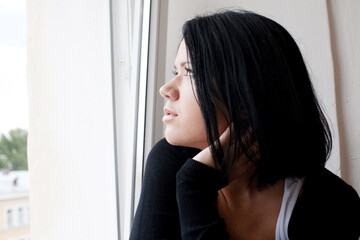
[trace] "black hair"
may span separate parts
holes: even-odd
[[[304,177],[323,167],[330,154],[332,146],[332,138],[328,124],[316,98],[310,78],[298,46],[290,35],[281,25],[270,19],[252,12],[244,11],[222,11],[214,14],[196,17],[186,22],[183,27],[183,36],[191,63],[193,74],[192,79],[195,85],[196,97],[203,115],[209,145],[211,149],[215,165],[227,174],[227,170],[236,164],[236,157],[228,161],[230,142],[225,151],[218,145],[219,139],[217,116],[219,106],[223,105],[226,110],[222,112],[231,128],[231,132],[237,150],[245,153],[249,160],[253,162],[256,168],[251,179],[255,179],[259,188],[266,186],[286,177]],[[257,150],[251,147],[256,141]]]

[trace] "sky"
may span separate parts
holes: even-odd
[[[26,69],[26,0],[0,0],[0,134],[8,134],[9,130],[17,128],[28,129],[28,99],[27,92]]]

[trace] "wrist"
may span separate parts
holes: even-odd
[[[212,168],[215,168],[213,161],[211,152],[209,147],[206,148],[200,152],[195,156],[194,155],[193,160],[197,161],[208,166]]]

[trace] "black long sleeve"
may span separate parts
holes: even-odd
[[[133,240],[156,239],[169,239],[173,240],[180,239],[228,239],[228,235],[226,231],[225,223],[219,216],[215,205],[217,196],[217,190],[221,188],[222,182],[220,172],[196,161],[191,159],[194,156],[200,151],[196,149],[175,146],[168,144],[164,138],[156,144],[149,154],[146,165],[141,194],[132,229],[130,239]]]
[[[220,239],[224,240],[229,239],[224,220],[219,217],[216,206],[216,200],[218,196],[217,191],[226,185],[226,184],[220,172],[192,159],[188,159],[177,174],[177,184],[176,195],[179,208],[179,212],[180,218],[182,239],[186,240],[189,239]]]
[[[288,229],[289,239],[293,240],[308,239],[331,239],[354,240],[358,240],[360,236],[360,199],[356,191],[349,185],[328,170],[323,168],[316,174],[305,179],[301,196],[298,200],[292,213]]]
[[[167,239],[172,240],[181,239],[179,216],[176,198],[176,174],[185,162],[187,158],[195,156],[199,151],[198,149],[179,147],[171,145],[163,138],[155,145],[148,155],[142,186],[141,194],[131,232],[130,240],[162,239]]]

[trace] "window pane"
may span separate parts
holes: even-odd
[[[7,227],[9,228],[13,227],[13,214],[11,209],[10,209],[8,210],[7,211],[6,217],[7,219]]]
[[[0,0],[0,90],[0,107],[1,111],[0,124],[0,209],[5,209],[0,212],[0,219],[4,219],[0,224],[0,239],[20,239],[30,234],[29,221],[26,221],[24,209],[28,208],[29,204],[29,179],[27,161],[27,145],[28,111],[26,70],[27,57],[26,42],[26,1],[22,0],[12,1]]]

